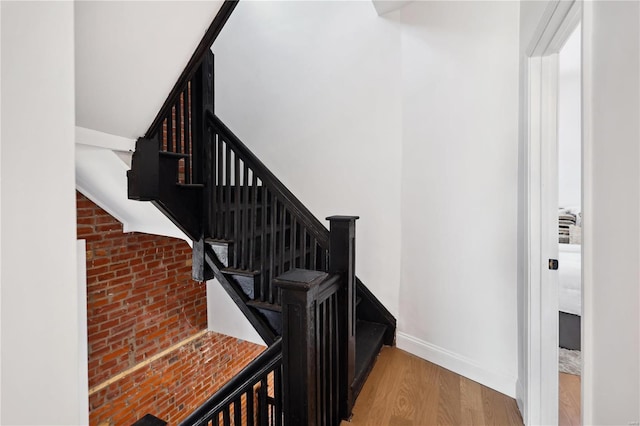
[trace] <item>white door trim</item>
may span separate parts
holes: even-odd
[[[593,166],[592,109],[592,90],[593,86],[592,67],[593,2],[584,2],[582,9],[581,71],[582,99],[582,124],[581,128],[582,136],[582,210],[583,214],[582,227],[582,300],[581,338],[582,360],[581,391],[581,404],[582,424],[587,425],[594,424],[592,408],[594,399],[592,350],[593,346],[592,333],[593,329],[593,318],[592,314],[594,283],[592,267],[594,263],[592,238],[593,234]]]
[[[582,1],[551,1],[543,15],[526,52],[528,58],[527,97],[524,101],[527,121],[526,144],[528,153],[527,194],[528,211],[526,307],[527,311],[525,362],[526,377],[523,414],[525,423],[530,425],[547,424],[558,424],[558,302],[557,271],[548,271],[548,259],[557,257],[557,233],[551,231],[557,229],[557,108],[558,52],[582,17]],[[583,175],[591,170],[583,165]],[[589,215],[584,206],[583,216]],[[590,325],[583,323],[583,339],[585,327]],[[583,192],[586,182],[583,176]]]

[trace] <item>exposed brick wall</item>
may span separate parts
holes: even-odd
[[[129,425],[148,412],[173,423],[188,414],[259,353],[263,347],[222,335],[211,333],[177,349],[130,374],[118,375],[207,328],[206,285],[191,280],[191,249],[187,243],[178,239],[138,233],[124,233],[119,222],[78,192],[77,197],[77,237],[87,241],[87,303],[89,388],[93,388],[110,379],[118,379],[105,388],[90,395],[90,424]]]
[[[195,341],[153,362],[90,396],[90,424],[129,425],[149,412],[175,426],[181,421],[254,358],[263,351],[264,347],[220,334],[210,332]]]
[[[206,298],[205,285],[191,280],[191,249],[187,243],[178,239],[138,233],[123,233],[122,224],[78,192],[77,197],[77,225],[78,238],[87,240],[87,308],[89,363],[89,384],[90,388],[177,343],[207,327]]]

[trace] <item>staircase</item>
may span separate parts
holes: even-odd
[[[200,281],[216,278],[263,339],[270,347],[283,339],[285,349],[295,342],[286,342],[293,328],[283,320],[284,292],[293,289],[288,280],[310,279],[305,291],[317,284],[319,293],[336,294],[334,302],[325,304],[318,298],[315,321],[326,321],[322,333],[328,333],[327,342],[338,334],[348,342],[341,374],[349,379],[349,390],[344,396],[341,418],[347,417],[383,344],[393,345],[395,337],[395,319],[355,275],[355,217],[330,217],[331,231],[322,224],[213,112],[213,55],[208,48],[192,71],[187,70],[147,135],[137,141],[131,169],[128,173],[129,198],[153,203],[193,240],[193,278]],[[331,314],[344,308],[346,336],[340,329],[341,323],[332,321]],[[339,352],[331,352],[319,358],[331,365]],[[335,424],[335,420],[327,420],[324,424]]]

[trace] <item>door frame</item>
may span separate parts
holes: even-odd
[[[523,395],[523,416],[526,424],[558,424],[558,300],[557,271],[548,270],[548,259],[557,258],[557,145],[558,53],[576,26],[582,21],[582,190],[583,230],[582,259],[583,303],[581,334],[583,353],[582,395],[582,420],[588,425],[590,416],[584,410],[591,400],[589,358],[583,354],[589,352],[590,311],[588,302],[591,292],[592,278],[588,267],[591,263],[590,230],[591,222],[590,193],[591,189],[590,140],[586,131],[588,127],[590,98],[587,92],[590,75],[588,56],[590,49],[589,7],[579,0],[569,1],[550,1],[541,18],[526,51],[526,87],[524,103],[526,120],[525,145],[527,152],[527,235],[525,307],[526,335],[524,339],[525,373]]]

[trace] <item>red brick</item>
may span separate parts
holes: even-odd
[[[183,240],[137,233],[122,233],[121,224],[78,192],[77,197],[78,236],[87,241],[87,256],[89,358],[88,363],[90,386],[95,386],[135,365],[135,362],[146,359],[206,328],[206,287],[191,279],[191,249]],[[174,424],[180,421],[262,350],[259,346],[209,332],[205,338],[198,339],[199,345],[189,344],[139,370],[139,374],[126,376],[90,397],[90,424],[106,421],[115,424],[131,424],[150,411]],[[224,350],[227,356],[221,356]]]

